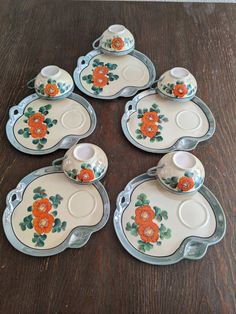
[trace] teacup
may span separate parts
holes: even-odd
[[[157,88],[160,94],[170,99],[182,102],[185,101],[191,100],[195,95],[197,90],[197,84],[196,80],[192,74],[186,69],[181,67],[175,67],[161,75],[161,76],[157,83]]]
[[[54,161],[52,165],[56,166],[61,163],[63,170],[67,177],[80,184],[91,184],[97,181],[102,179],[106,172],[108,167],[108,160],[106,155],[104,151],[99,147],[93,144],[87,143],[83,143],[81,144],[77,144],[73,146],[66,152],[65,156]]]
[[[59,99],[64,98],[68,96],[73,92],[74,86],[73,80],[70,74],[57,66],[53,65],[45,66],[36,77],[28,82],[27,84],[29,88],[34,88],[37,94],[40,98],[49,99]]]
[[[161,158],[157,166],[153,168],[149,169],[147,173],[151,176],[155,176],[167,189],[178,194],[182,194],[193,193],[200,189],[203,184],[205,176],[205,171],[201,161],[192,154],[188,152],[182,151],[172,152],[165,155]]]
[[[130,31],[122,25],[115,24],[108,27],[108,29],[98,38],[93,42],[93,48],[96,49],[100,49],[102,52],[111,54],[116,55],[125,55],[129,53],[134,50],[135,44],[134,38]],[[98,46],[97,47],[97,42],[99,42]]]

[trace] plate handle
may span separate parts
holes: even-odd
[[[89,60],[87,56],[83,56],[79,57],[77,62],[77,66],[80,72],[83,68],[87,67]]]
[[[11,121],[15,121],[20,115],[21,117],[21,113],[18,107],[16,106],[14,106],[10,108],[9,113],[9,117]]]
[[[190,241],[186,246],[184,250],[184,257],[188,259],[199,259],[203,257],[206,253],[208,247],[207,243],[202,242],[198,241]]]
[[[197,145],[198,144],[198,140],[196,139],[187,138],[183,138],[179,140],[178,141],[174,146],[175,146],[175,150],[184,150],[189,151],[194,149]]]
[[[96,39],[92,44],[93,49],[97,50],[99,48],[99,44],[97,45],[96,45],[99,40],[100,42],[100,39],[104,36],[102,35]]]
[[[131,100],[132,101],[128,101],[125,106],[125,113],[129,113],[131,111],[135,111],[133,101]]]
[[[69,242],[69,247],[72,248],[79,248],[85,245],[88,241],[91,235],[91,230],[90,232],[87,227],[87,231],[86,229],[82,227],[83,228],[76,229],[71,236]]]

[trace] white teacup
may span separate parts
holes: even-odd
[[[80,184],[91,184],[97,181],[102,179],[106,172],[108,167],[108,160],[106,155],[104,151],[99,147],[93,144],[87,143],[80,143],[82,144],[77,144],[73,146],[66,152],[65,156],[54,161],[53,165],[57,165],[62,162],[62,168],[67,177]]]
[[[125,26],[117,24],[113,25],[111,25],[102,35],[93,42],[93,48],[96,49],[100,49],[102,52],[117,55],[125,55],[129,53],[134,50],[135,44],[134,38],[132,34]],[[99,42],[98,46],[97,47],[97,42]]]
[[[68,96],[73,92],[74,86],[73,80],[70,74],[57,66],[53,65],[45,66],[36,77],[28,82],[27,84],[29,88],[34,88],[37,94],[40,98],[49,99],[59,99],[64,98]]]
[[[197,89],[197,84],[196,80],[192,74],[186,69],[181,67],[175,67],[161,75],[161,76],[157,83],[157,88],[160,94],[161,95],[173,100],[181,102],[190,100],[195,96]]]
[[[172,152],[165,155],[161,158],[157,166],[148,170],[147,175],[154,176],[168,189],[173,192],[178,194],[182,194],[193,193],[200,189],[203,184],[205,176],[205,171],[203,166],[200,160],[192,154],[188,152],[182,151],[178,151],[176,152]]]

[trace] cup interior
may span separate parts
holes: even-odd
[[[83,161],[87,161],[94,157],[95,153],[95,151],[91,144],[80,144],[74,148],[73,154],[76,160]]]
[[[50,77],[54,76],[58,74],[60,70],[58,66],[52,65],[50,65],[45,67],[41,70],[41,74],[45,77]]]
[[[115,24],[113,25],[112,25],[108,28],[109,32],[116,34],[119,34],[124,32],[125,31],[125,27],[123,25]]]
[[[190,153],[186,152],[176,152],[173,156],[173,161],[176,166],[181,169],[187,170],[188,169],[192,169],[196,164],[196,160],[195,156]]]
[[[171,68],[170,72],[172,76],[178,79],[184,79],[188,77],[190,73],[189,72],[187,69],[180,67],[176,67],[172,69]]]

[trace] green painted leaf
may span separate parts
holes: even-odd
[[[34,139],[33,138],[32,143],[36,145],[37,144],[39,143],[39,139]]]
[[[22,222],[18,225],[20,225],[22,231],[25,231],[26,230],[26,226],[25,223]]]
[[[52,107],[52,105],[51,104],[47,104],[45,107],[46,110],[50,110]]]
[[[64,231],[66,229],[67,223],[66,221],[63,221],[61,225],[61,229]]]
[[[19,129],[18,132],[18,134],[22,135],[24,132],[22,129]]]
[[[132,227],[130,222],[127,222],[126,226],[126,230],[129,231],[131,231]]]
[[[40,141],[41,144],[46,144],[47,143],[47,139],[45,138],[41,138]]]
[[[143,202],[139,200],[135,203],[135,206],[142,206],[143,204]]]

